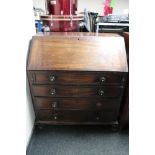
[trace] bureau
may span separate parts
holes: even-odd
[[[122,98],[126,84],[128,70],[125,47],[124,38],[117,34],[112,34],[104,33],[100,34],[96,33],[68,33],[61,33],[52,33],[40,34],[33,36],[30,47],[27,63],[27,74],[36,118],[35,123],[39,125],[40,124],[110,124],[115,128],[118,124],[118,120]]]

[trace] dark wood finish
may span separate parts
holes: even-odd
[[[59,121],[61,120],[57,121],[44,121],[36,120],[35,124],[39,126],[40,127],[46,125],[52,125],[50,124],[55,125],[111,125],[111,126],[115,125],[119,125],[119,122],[117,121],[95,121],[97,122],[93,121],[88,121],[82,122],[68,121]],[[113,129],[112,130],[113,132]]]
[[[93,35],[93,36],[83,33],[76,33],[74,37],[69,35],[70,33],[59,33],[62,35],[54,36],[48,36],[40,37],[42,36],[37,37],[33,37],[33,41],[32,45],[31,52],[29,59],[28,70],[56,70],[89,71],[112,71],[127,72],[128,70],[127,65],[125,48],[124,41],[123,37],[115,35],[107,35],[101,34],[103,35],[97,36]]]
[[[54,112],[51,110],[40,110],[37,115],[37,119],[41,121],[60,121],[73,122],[71,121],[78,122],[87,122],[92,121],[90,122],[106,121],[104,122],[111,121],[116,121],[117,115],[117,113],[115,112],[100,112],[84,111],[75,111],[77,110],[68,111],[62,110],[64,111],[54,111]]]
[[[124,32],[123,34],[125,42],[126,49],[126,53],[128,62],[129,62],[129,32]]]
[[[128,84],[125,91],[125,95],[124,95],[122,103],[123,103],[122,106],[120,113],[120,119],[121,129],[123,129],[127,127],[129,127],[129,86]]]
[[[114,98],[122,96],[123,91],[124,87],[122,86],[108,86],[92,87],[84,86],[86,87],[76,86],[70,86],[52,85],[33,85],[32,90],[33,90],[34,96],[39,96],[56,97],[116,97]]]
[[[122,103],[120,114],[120,121],[121,129],[128,128],[129,126],[129,77],[127,77],[126,86],[123,98]],[[126,49],[128,63],[129,65],[129,32],[125,32],[123,33],[125,41]]]
[[[122,36],[115,34],[80,33],[49,33],[45,34],[40,34],[33,37],[27,64],[27,72],[34,106],[36,117],[36,124],[108,124],[117,124],[121,103],[127,79],[128,68],[127,64],[124,40]]]
[[[51,98],[37,97],[36,99],[35,97],[36,105],[37,109],[54,109],[52,110],[58,109],[79,110],[97,110],[101,111],[103,110],[107,111],[112,110],[116,110],[116,108],[119,112],[120,99],[97,99],[79,98],[75,98],[77,99],[71,98]]]
[[[102,72],[69,72],[47,71],[38,71],[40,72],[35,72],[35,82],[32,83],[41,84],[58,84],[56,83],[63,84],[75,84],[73,85],[80,84],[98,84],[96,85],[105,84],[117,84],[124,83],[126,79],[126,75],[122,73],[111,72],[107,73]]]

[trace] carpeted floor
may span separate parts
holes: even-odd
[[[115,133],[111,131],[109,127],[99,126],[47,126],[42,129],[42,130],[35,128],[34,132],[27,150],[27,155],[128,155],[129,153],[129,136],[128,131],[127,131],[120,133]]]

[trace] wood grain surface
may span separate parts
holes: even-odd
[[[73,33],[58,33],[51,33],[50,35],[46,35],[34,36],[32,40],[31,52],[29,56],[28,70],[59,70],[90,71],[111,71],[126,72],[128,71],[124,41],[124,38],[118,35],[114,34],[106,34],[98,35],[95,33]]]

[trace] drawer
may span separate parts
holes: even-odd
[[[100,121],[98,122],[103,121],[103,122],[116,121],[117,119],[117,112],[101,112],[95,111],[97,112],[87,111],[78,111],[74,110],[66,111],[54,111],[54,112],[51,110],[40,110],[37,115],[37,120],[44,121],[53,121],[60,122],[58,121],[69,122],[96,122]]]
[[[41,71],[39,72],[34,72],[35,76],[35,82],[33,83],[44,84],[51,84],[55,83],[64,84],[104,84],[108,83],[112,84],[119,83],[124,83],[126,79],[126,78],[125,74],[121,73],[111,72],[103,72],[105,73],[97,72],[55,72],[49,71],[45,72]]]
[[[96,99],[78,98],[37,98],[39,97],[35,98],[35,104],[37,109],[53,109],[53,110],[57,109],[61,109],[72,110],[72,109],[77,110],[103,110],[101,111],[106,110],[104,111],[117,110],[118,112],[120,105],[120,99]]]
[[[76,86],[67,86],[49,85],[33,85],[32,87],[34,96],[58,97],[121,97],[123,92],[124,87],[122,86],[113,86],[91,87],[86,86],[84,87]]]

